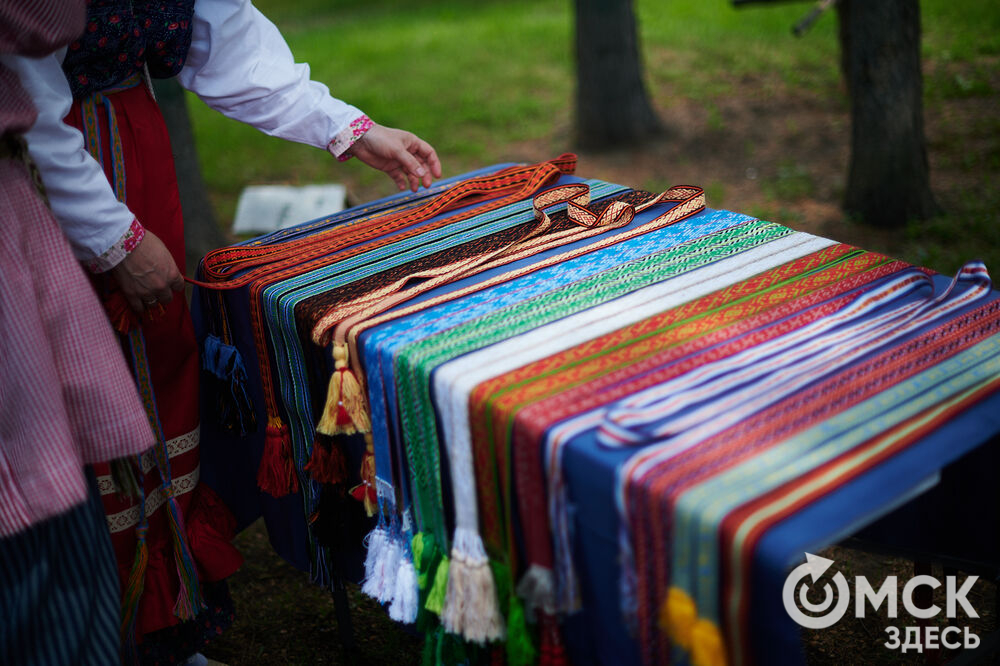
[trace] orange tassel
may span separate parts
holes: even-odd
[[[317,429],[320,433],[333,436],[342,434],[371,433],[371,422],[364,401],[364,396],[357,378],[348,366],[348,354],[346,345],[342,343],[333,343],[333,355],[335,368],[329,383],[327,400]]]
[[[264,449],[259,468],[257,478],[258,485],[261,489],[274,497],[282,497],[299,491],[299,485],[292,458],[291,441],[287,426],[283,423],[279,417],[270,417],[265,433]]]
[[[104,298],[103,303],[104,308],[112,326],[119,333],[126,334],[134,327],[139,324],[139,320],[128,304],[123,294],[119,291],[115,291]]]

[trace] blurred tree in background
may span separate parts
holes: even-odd
[[[583,148],[598,149],[640,144],[644,140],[660,132],[662,127],[649,101],[644,82],[632,0],[575,0],[577,82],[576,99],[576,143]]]
[[[923,116],[923,84],[920,47],[921,35],[919,0],[840,0],[838,6],[842,67],[850,98],[852,131],[851,154],[843,208],[867,224],[890,227],[904,226],[909,219],[927,219],[940,212],[931,192]]]
[[[154,90],[169,133],[174,160],[184,221],[186,273],[193,276],[201,257],[211,250],[230,243],[216,222],[198,161],[198,155],[185,93],[176,78],[154,80]]]

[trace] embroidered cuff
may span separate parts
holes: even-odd
[[[375,125],[366,115],[363,114],[354,120],[343,130],[337,134],[327,147],[328,151],[332,153],[340,161],[345,161],[351,158],[351,154],[346,154],[349,148],[369,130]]]
[[[143,239],[145,232],[144,228],[137,219],[133,219],[129,229],[123,234],[119,240],[98,257],[86,262],[86,266],[91,272],[98,273],[108,271],[122,261]]]

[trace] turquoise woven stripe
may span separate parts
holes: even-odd
[[[440,474],[440,446],[430,394],[430,375],[434,368],[460,355],[511,337],[651,285],[793,233],[790,229],[772,223],[753,220],[748,222],[618,266],[546,294],[493,312],[408,346],[397,354],[394,363],[398,402],[408,460],[415,485],[415,498],[426,529],[430,529],[446,544]]]

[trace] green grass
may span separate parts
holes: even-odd
[[[572,3],[562,0],[410,0],[259,0],[256,5],[280,27],[298,60],[310,63],[313,78],[329,85],[334,95],[355,104],[380,123],[412,130],[435,145],[448,176],[495,162],[519,159],[518,146],[543,146],[553,155],[570,149],[574,86]],[[647,84],[657,108],[695,101],[708,110],[708,128],[719,134],[731,130],[719,109],[737,91],[759,99],[806,98],[832,108],[847,109],[839,72],[835,12],[827,12],[802,39],[792,36],[791,27],[810,8],[808,3],[767,3],[737,10],[724,0],[636,0]],[[392,192],[389,179],[357,163],[337,164],[321,151],[268,137],[214,113],[195,101],[192,106],[203,171],[220,220],[231,220],[239,191],[248,184],[270,182],[300,183],[341,181],[367,198]],[[1000,7],[981,0],[923,0],[922,5],[926,105],[937,113],[955,103],[997,101],[1000,58]],[[957,196],[948,201],[949,217],[935,224],[977,237],[999,224],[994,208]],[[1000,151],[985,152],[957,145],[958,132],[942,150],[942,159],[969,163],[958,167],[980,181],[996,181]],[[788,163],[768,187],[779,211],[786,202],[813,194],[803,167]],[[937,256],[924,242],[916,256]],[[986,142],[987,131],[972,132]],[[996,111],[981,122],[996,121]],[[989,191],[993,186],[987,182],[978,189]]]

